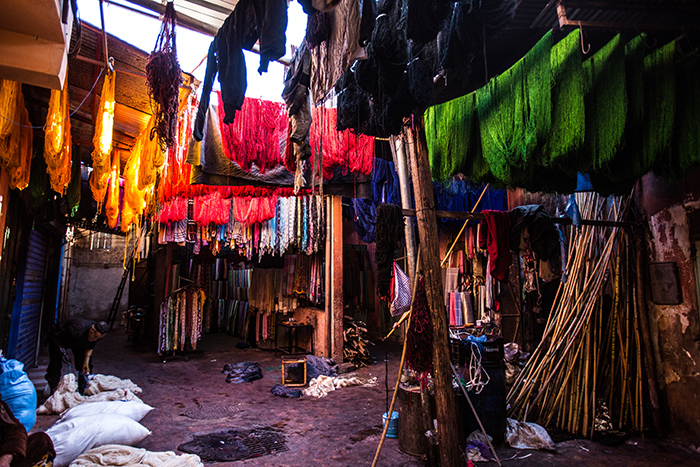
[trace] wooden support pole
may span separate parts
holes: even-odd
[[[392,150],[396,156],[397,168],[402,205],[406,208],[411,208],[411,191],[412,187],[408,175],[407,160],[405,146],[403,138],[398,138],[392,137]],[[416,259],[416,254],[415,250],[416,246],[413,223],[411,219],[405,219],[405,236],[408,261],[407,260],[408,268],[407,272],[412,281],[415,273],[414,267]]]
[[[344,314],[343,303],[343,234],[342,211],[342,196],[331,196],[331,240],[330,238],[332,255],[331,272],[331,311],[330,317],[331,325],[331,356],[337,362],[343,362],[343,318]]]
[[[457,419],[450,364],[447,315],[445,310],[438,244],[438,235],[431,175],[422,118],[420,118],[412,129],[408,130],[409,157],[414,191],[420,246],[421,261],[433,330],[432,365],[438,426],[440,466],[447,467],[463,465],[458,440]]]

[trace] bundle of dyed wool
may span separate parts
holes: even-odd
[[[117,226],[119,216],[120,198],[120,160],[118,151],[113,151],[112,162],[108,187],[108,191],[105,208],[105,215],[107,219],[108,226],[114,230]]]
[[[0,80],[0,113],[4,118],[0,119],[0,165],[7,170],[9,177],[9,184],[11,188],[23,189],[29,184],[31,163],[33,150],[32,143],[33,134],[20,83],[7,80]]]
[[[273,196],[265,198],[244,197],[246,198],[237,197],[232,199],[232,206],[235,220],[243,224],[253,224],[267,221],[275,217],[275,210],[277,202],[277,196]]]
[[[428,2],[421,0],[407,0],[407,37],[412,40],[423,44],[434,40],[442,28],[450,8],[450,4],[455,2],[443,0]]]
[[[400,206],[389,204],[381,204],[377,206],[377,212],[375,236],[376,248],[375,257],[377,265],[377,293],[380,299],[390,302],[392,297],[391,296],[390,288],[394,257],[394,253],[399,243],[403,240],[404,232],[404,224],[402,210]]]
[[[356,134],[348,130],[340,132],[336,130],[337,110],[326,108],[314,108],[313,113],[313,122],[310,132],[310,145],[314,150],[311,162],[314,166],[316,155],[323,151],[323,178],[328,179],[333,178],[333,172],[336,167],[342,169],[343,173],[354,172],[365,174],[371,174],[374,154],[374,138],[368,136]]]
[[[421,276],[418,281],[415,297],[412,308],[406,343],[406,358],[405,356],[406,367],[415,371],[420,374],[424,374],[431,371],[432,367],[432,356],[431,352],[433,341],[433,330],[427,298],[424,280]]]
[[[456,79],[463,83],[468,81],[476,53],[481,49],[482,37],[482,28],[477,16],[473,11],[473,6],[466,2],[453,2],[443,30],[438,39],[440,54],[440,69],[447,72],[448,79]]]
[[[150,119],[143,134],[143,143],[140,147],[138,181],[138,186],[139,190],[144,190],[155,185],[158,169],[164,164],[164,152],[158,138],[151,138],[156,124],[156,117],[154,113]]]
[[[624,144],[627,110],[627,94],[625,72],[624,45],[619,34],[609,42],[592,57],[584,62],[583,71],[585,77],[589,80],[586,107],[586,144],[589,152],[588,161],[577,168],[585,172],[590,169],[597,170],[607,167],[620,150]]]
[[[644,70],[645,74],[644,89],[645,94],[644,119],[642,135],[643,145],[642,151],[644,167],[651,168],[670,152],[674,130],[676,106],[675,69],[675,40],[656,50],[647,56],[644,61]]]
[[[92,153],[92,170],[89,181],[94,200],[97,202],[97,212],[100,213],[107,189],[111,167],[111,160],[110,156],[113,148],[113,139],[112,141],[115,106],[115,92],[116,72],[112,71],[105,75],[95,126],[95,133],[93,139],[93,143],[94,149]]]
[[[194,198],[193,209],[193,220],[198,225],[207,225],[211,224],[222,225],[229,223],[232,199],[222,199],[218,192],[214,192],[209,195]]]
[[[245,98],[235,121],[231,124],[224,123],[224,114],[219,112],[222,141],[226,155],[231,160],[237,163],[243,170],[250,171],[254,164],[261,173],[282,164],[280,144],[285,138],[287,125],[287,119],[284,104],[260,99]],[[220,108],[223,108],[223,102],[218,92]]]
[[[56,192],[63,195],[70,180],[71,174],[71,150],[72,142],[70,126],[68,86],[64,85],[64,90],[51,90],[48,113],[44,129],[45,133],[44,142],[44,156],[50,176],[51,188]]]
[[[176,142],[178,123],[178,104],[179,90],[182,79],[180,68],[177,60],[176,45],[176,14],[173,2],[167,2],[165,11],[154,51],[150,54],[146,68],[147,77],[146,82],[156,117],[156,122],[152,131],[151,137],[157,136],[160,143],[163,147],[173,147]]]
[[[432,177],[435,181],[446,181],[456,174],[461,173],[476,181],[482,180],[490,171],[486,163],[476,164],[476,160],[483,160],[481,149],[481,143],[477,121],[475,92],[429,108],[424,113],[426,138]],[[485,167],[481,174],[476,172],[475,167]]]
[[[552,76],[552,97],[551,132],[545,144],[541,161],[546,166],[555,164],[562,166],[573,157],[577,155],[584,142],[585,134],[585,121],[584,86],[583,75],[581,71],[582,55],[579,39],[579,31],[574,30],[556,44],[552,46],[550,59]]]
[[[176,197],[162,205],[158,217],[158,222],[164,223],[179,222],[187,217],[187,212],[188,200],[180,197]]]
[[[700,83],[698,79],[700,75],[700,60],[695,54],[690,54],[678,63],[676,75],[677,83],[677,111],[676,118],[678,129],[674,134],[675,157],[676,163],[660,171],[664,175],[679,178],[687,174],[700,163],[700,119],[696,117],[700,114]]]

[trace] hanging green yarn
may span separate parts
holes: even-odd
[[[674,137],[674,145],[673,156],[674,164],[670,164],[668,170],[659,174],[668,178],[681,178],[687,176],[690,171],[700,165],[700,64],[699,51],[695,50],[681,60],[677,66],[676,81],[677,85],[676,92],[676,131]]]
[[[569,159],[577,155],[584,142],[585,129],[584,81],[581,67],[582,61],[582,54],[579,42],[579,32],[575,29],[563,39],[552,46],[550,60],[552,77],[551,118],[551,132],[543,150],[542,165],[564,167]]]
[[[590,168],[594,170],[605,170],[624,145],[625,129],[627,117],[627,97],[625,71],[625,49],[621,36],[617,35],[586,62],[586,66],[590,71],[590,83],[586,100],[586,143],[590,160]],[[579,170],[586,171],[587,167],[579,166]]]
[[[675,41],[670,43],[654,51],[645,58],[644,63],[645,80],[644,84],[645,94],[645,111],[642,135],[643,140],[642,155],[644,172],[652,170],[662,157],[670,157],[670,151],[674,128],[676,104],[676,98],[674,64]]]
[[[65,198],[68,205],[68,213],[70,217],[74,217],[77,214],[81,199],[81,189],[82,185],[81,168],[81,160],[79,148],[74,148],[71,164],[71,178],[66,191]]]
[[[525,130],[525,149],[523,155],[525,165],[542,162],[535,157],[540,152],[535,150],[543,144],[549,136],[551,130],[552,88],[551,61],[552,39],[551,31],[548,31],[524,57],[525,89],[527,108],[527,124]]]
[[[500,75],[492,79],[483,87],[476,91],[476,99],[483,154],[493,174],[497,179],[510,186],[512,182],[511,166],[519,166],[523,159],[524,121],[523,63],[521,59],[511,68]]]
[[[425,111],[425,128],[428,151],[433,180],[440,181],[446,181],[456,174],[468,172],[468,161],[471,154],[480,146],[474,132],[475,126],[475,112],[473,95],[469,94],[441,104],[430,107]]]

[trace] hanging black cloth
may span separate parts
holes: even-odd
[[[214,78],[218,71],[218,78],[221,85],[221,93],[224,106],[224,123],[233,123],[236,111],[241,108],[245,95],[247,85],[246,76],[246,66],[242,49],[250,50],[258,40],[260,44],[260,65],[257,72],[262,73],[267,71],[269,62],[275,60],[284,55],[286,38],[285,34],[287,23],[287,0],[240,0],[232,12],[222,25],[210,46],[202,96],[199,106],[193,135],[197,141],[202,141],[204,122],[209,104],[209,98]]]

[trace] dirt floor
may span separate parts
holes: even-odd
[[[374,347],[378,363],[356,371],[360,375],[379,378],[375,386],[350,387],[337,390],[322,398],[303,397],[299,399],[280,398],[269,393],[272,386],[281,382],[280,358],[271,351],[254,349],[240,350],[235,347],[238,339],[222,334],[205,334],[196,352],[162,359],[155,351],[135,349],[124,329],[115,327],[96,347],[94,357],[95,372],[130,379],[143,389],[142,401],[156,408],[140,422],[153,432],[138,445],[151,451],[178,451],[177,447],[198,435],[235,430],[271,427],[279,431],[286,441],[287,451],[235,462],[205,462],[212,466],[236,465],[257,466],[342,466],[371,465],[381,435],[382,415],[386,410],[385,370],[384,355],[388,352],[389,386],[393,387],[398,370],[401,348],[393,344],[387,350],[380,344]],[[564,464],[592,466],[700,466],[700,453],[695,449],[659,440],[643,440],[633,437],[613,448],[587,440],[571,440],[557,443],[557,452],[521,451],[501,446],[497,449],[500,459],[508,466],[555,466]],[[263,369],[263,378],[251,383],[233,384],[227,382],[222,370],[225,364],[256,360]],[[399,449],[399,439],[386,439],[378,466],[427,466],[424,460],[406,454]],[[58,416],[39,416],[33,431],[47,430]],[[47,356],[43,356],[41,363],[46,364]]]

